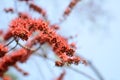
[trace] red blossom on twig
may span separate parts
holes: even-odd
[[[12,8],[5,8],[4,10],[7,14],[9,12],[14,13],[14,9]]]
[[[71,13],[72,10],[80,0],[72,0],[64,12],[65,13],[62,15],[67,16]]]
[[[66,73],[64,70],[56,80],[63,80],[64,77]]]
[[[61,36],[57,34],[56,33],[53,29],[49,28],[48,23],[40,19],[36,20],[38,19],[33,19],[29,18],[25,19],[24,20],[20,18],[17,18],[13,20],[10,26],[12,33],[12,34],[14,37],[18,37],[24,40],[27,40],[29,37],[30,31],[31,31],[32,34],[32,31],[31,30],[34,29],[34,30],[38,30],[40,31],[39,35],[34,38],[33,41],[34,43],[34,41],[41,44],[48,43],[50,44],[53,49],[53,50],[56,54],[61,60],[64,63],[71,63],[71,64],[73,63],[78,64],[80,60],[80,58],[79,60],[77,56],[77,58],[77,62],[75,58],[76,58],[74,55],[75,54],[75,50],[71,48],[68,44],[67,40],[66,40]],[[31,29],[30,28],[31,26]]]
[[[32,53],[30,52],[29,51],[24,49],[20,49],[20,50],[13,52],[12,54],[3,56],[0,60],[0,76],[4,76],[2,75],[7,71],[9,66],[12,66],[16,64],[16,62],[19,62],[17,61],[21,62],[25,62],[28,58],[29,56],[27,55]]]
[[[5,34],[9,34],[7,35],[5,35],[4,38],[6,40],[11,39],[9,38],[14,37],[15,39],[17,38],[21,38],[19,39],[25,40],[27,41],[32,34],[32,33],[36,31],[38,32],[37,36],[32,39],[31,44],[27,44],[30,48],[36,44],[39,43],[41,45],[45,43],[48,43],[52,48],[55,53],[59,58],[59,61],[57,61],[56,60],[55,65],[61,67],[65,65],[66,64],[79,64],[79,63],[81,60],[84,64],[84,62],[80,57],[76,56],[75,55],[75,50],[72,48],[71,47],[68,43],[67,39],[63,38],[63,37],[56,33],[54,29],[50,27],[48,22],[41,19],[33,19],[29,16],[28,15],[23,13],[19,13],[19,17],[14,19],[15,20],[12,20],[9,27],[10,27],[8,32]],[[0,76],[3,76],[4,72],[6,72],[7,71],[9,66],[13,66],[18,62],[25,62],[34,51],[32,51],[32,50],[21,45],[19,43],[17,40],[15,40],[17,44],[21,46],[24,49],[19,49],[19,50],[12,53],[13,54],[3,56],[0,61]],[[20,69],[19,68],[15,66],[20,72],[22,70]],[[55,28],[55,25],[54,26]],[[2,48],[1,49],[2,51]]]
[[[47,15],[46,17],[46,11],[40,7],[33,3],[29,3],[29,7],[40,14],[46,19]]]
[[[26,72],[22,69],[16,64],[15,63],[14,68],[15,68],[24,75],[25,75],[25,76],[29,74],[30,73]]]
[[[5,45],[0,44],[0,57],[2,57],[7,53],[8,49],[5,47],[3,46]]]
[[[5,41],[6,41],[13,37],[13,36],[10,30],[9,31],[8,30],[6,34],[5,32],[5,35],[3,37]]]

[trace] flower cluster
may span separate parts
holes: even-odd
[[[37,30],[39,30],[40,34],[39,32],[39,35],[34,38],[33,42],[37,42],[41,44],[47,43],[46,42],[50,44],[53,49],[53,50],[56,54],[61,60],[61,61],[63,64],[67,62],[67,63],[71,64],[75,63],[73,64],[78,64],[80,60],[80,58],[75,56],[74,57],[75,50],[73,49],[69,46],[67,41],[61,36],[57,34],[56,33],[53,29],[49,28],[48,23],[40,19],[36,20],[38,19],[33,19],[29,18],[25,19],[24,20],[20,18],[16,18],[16,19],[12,21],[10,29],[11,27],[12,31],[11,29],[13,36],[15,36],[16,38],[16,36],[24,40],[27,40],[29,36],[31,30],[32,29]],[[31,29],[29,28],[31,27]]]
[[[10,30],[8,31],[6,31],[8,32],[4,34],[3,39],[6,41],[10,39],[11,37],[12,39],[12,34]]]
[[[2,40],[4,44],[11,39],[13,40],[8,43],[9,44],[3,45],[0,42],[0,78],[1,76],[3,80],[12,80],[12,78],[8,75],[9,76],[5,76],[5,72],[8,71],[9,67],[11,66],[15,68],[16,70],[20,72],[24,75],[28,75],[28,73],[21,69],[17,64],[17,62],[23,63],[26,62],[31,55],[36,55],[36,54],[46,59],[48,59],[53,60],[45,53],[37,54],[41,48],[41,52],[42,50],[41,45],[43,45],[46,43],[50,46],[54,53],[57,58],[57,59],[55,62],[55,66],[62,67],[68,65],[74,64],[77,65],[81,62],[84,64],[87,64],[86,60],[82,59],[80,56],[76,56],[75,54],[75,50],[76,48],[75,43],[68,44],[68,40],[69,38],[65,38],[62,36],[56,33],[56,31],[60,28],[59,25],[60,24],[61,24],[71,12],[72,10],[79,1],[82,1],[80,0],[72,0],[63,13],[63,21],[61,18],[61,21],[55,24],[51,24],[49,20],[48,19],[46,11],[38,5],[35,4],[33,0],[18,0],[17,2],[26,3],[27,7],[28,5],[29,10],[33,10],[35,12],[39,13],[42,17],[43,18],[35,19],[34,19],[26,13],[21,12],[20,13],[18,8],[17,10],[18,5],[16,5],[15,4],[16,9],[15,10],[12,8],[6,8],[3,10],[7,13],[9,12],[17,14],[18,17],[17,17],[11,21],[11,22],[9,25],[9,30],[4,34],[0,29],[0,37],[2,37]],[[58,78],[54,79],[57,80],[63,80],[64,77],[66,73],[67,72],[63,71]],[[16,45],[12,47],[10,44],[13,42],[16,42]],[[24,45],[20,43],[20,40],[27,42]],[[16,2],[14,3],[16,4]],[[73,37],[69,37],[71,38]],[[20,47],[17,47],[18,46]]]
[[[34,23],[36,27],[40,32],[38,35],[39,36],[37,36],[33,39],[32,43],[36,44],[37,43],[43,44],[46,43],[50,44],[50,45],[53,49],[53,50],[56,54],[61,60],[62,64],[69,63],[70,64],[74,64],[72,63],[77,64],[78,64],[81,59],[79,57],[75,56],[74,57],[75,52],[76,51],[69,46],[67,41],[61,36],[57,34],[56,33],[55,31],[48,27],[48,23],[42,20],[34,20],[35,22]]]
[[[65,38],[57,34],[54,29],[53,29],[49,27],[49,23],[41,19],[33,19],[28,16],[24,14],[19,14],[21,15],[17,18],[13,19],[10,25],[10,32],[8,33],[11,33],[10,36],[7,37],[7,39],[11,37],[11,36],[14,37],[21,38],[23,40],[28,40],[28,39],[33,32],[38,31],[38,32],[37,36],[32,39],[31,44],[26,45],[29,46],[31,49],[31,47],[38,43],[38,44],[43,45],[41,44],[47,43],[51,46],[54,52],[59,58],[59,60],[55,62],[55,65],[61,67],[65,65],[66,64],[78,64],[81,60],[84,64],[86,62],[84,61],[80,58],[81,57],[75,56],[75,50],[70,46]],[[7,50],[6,48],[1,45],[0,46],[0,50],[1,54],[3,57],[0,60],[0,76],[2,76],[4,72],[6,72],[7,71],[9,66],[13,66],[17,63],[15,62],[25,62],[29,57],[32,53],[32,51],[31,50],[27,50],[25,47],[25,49],[23,48],[18,50],[14,52],[12,52],[12,54],[3,56],[5,54]],[[18,70],[20,70],[22,72],[19,68]]]
[[[27,50],[23,49],[21,49],[19,50],[12,53],[13,54],[3,56],[0,60],[0,76],[3,76],[4,72],[6,72],[7,71],[9,66],[12,66],[16,64],[16,62],[19,62],[17,61],[21,62],[25,62],[27,59],[29,55],[28,56],[28,52],[30,54]]]
[[[15,29],[14,27],[14,31],[12,28],[12,33],[14,37],[18,37],[24,40],[27,40],[29,36],[30,35],[28,30],[22,27],[16,27]]]
[[[10,31],[12,35],[12,36],[21,38],[23,40],[28,40],[28,39],[32,33],[33,31],[32,26],[33,28],[33,23],[31,19],[30,18],[29,19],[27,15],[23,14],[19,14],[19,18],[17,18],[11,22],[10,27]]]
[[[40,19],[36,20],[38,19],[31,19],[30,17],[30,20],[33,28],[34,27],[37,31],[38,29],[40,33],[33,39],[33,42],[42,44],[47,43],[49,43],[53,49],[53,50],[60,59],[60,60],[62,63],[63,64],[67,63],[72,64],[78,64],[81,59],[79,57],[75,56],[74,57],[75,52],[76,51],[69,46],[67,41],[61,36],[57,34],[56,33],[53,29],[49,28],[48,24],[49,23]],[[25,23],[27,25],[24,25],[24,22],[25,21],[21,20],[20,26],[24,26],[29,25],[29,22],[26,23],[28,24]],[[16,22],[20,20],[15,20]],[[18,24],[17,26],[19,26]]]

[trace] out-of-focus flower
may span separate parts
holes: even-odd
[[[0,45],[0,57],[2,57],[7,53],[8,49],[1,44]]]

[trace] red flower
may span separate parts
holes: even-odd
[[[72,0],[68,6],[65,10],[63,16],[65,17],[69,15],[74,7],[75,7],[78,2],[82,0]]]
[[[7,71],[9,66],[12,66],[16,64],[16,62],[19,62],[17,61],[21,62],[25,62],[28,58],[31,53],[29,51],[27,54],[27,50],[23,49],[21,49],[19,50],[14,52],[9,55],[7,55],[3,56],[0,60],[0,76],[4,76],[2,75]]]
[[[19,18],[28,19],[29,17],[30,16],[26,13],[19,12],[18,14]]]
[[[10,30],[3,36],[3,37],[5,41],[10,40],[8,39],[12,38],[12,34]]]
[[[13,37],[17,37],[22,39],[23,40],[27,40],[30,36],[32,32],[36,29],[34,26],[32,21],[34,21],[26,15],[23,15],[19,18],[17,18],[13,20],[12,21],[10,25],[10,30],[12,34]],[[34,30],[34,28],[35,28],[35,29]]]
[[[61,67],[65,64],[61,61],[56,61],[55,64],[55,66]]]
[[[5,8],[4,10],[7,14],[9,12],[14,13],[14,12],[13,8]]]
[[[67,10],[64,11],[64,16],[69,15],[71,11],[71,9],[69,7],[65,9]]]
[[[27,40],[32,32],[37,30],[39,33],[38,32],[38,36],[35,37],[32,41],[33,41],[32,43],[33,45],[37,43],[44,44],[44,43],[48,43],[53,49],[53,50],[63,63],[67,63],[71,64],[73,63],[78,64],[80,60],[79,58],[78,60],[78,58],[74,56],[75,52],[75,50],[71,48],[68,44],[68,41],[63,37],[57,34],[53,29],[49,28],[48,22],[44,21],[40,19],[36,20],[38,19],[34,19],[27,17],[29,18],[18,18],[12,21],[10,28],[13,36],[16,37],[18,37],[24,40]]]
[[[60,28],[58,25],[54,24],[55,25],[51,25],[50,27],[55,30],[59,30]]]
[[[0,45],[0,57],[2,57],[7,53],[8,49],[1,44]]]
[[[11,29],[12,34],[14,37],[18,37],[22,39],[23,40],[27,40],[28,39],[30,35],[29,31],[25,28],[21,27],[17,27],[13,29]]]
[[[64,70],[56,80],[63,80],[64,77],[66,73]]]
[[[70,4],[69,3],[69,8],[73,9],[72,8],[81,0],[72,0]]]
[[[46,17],[46,11],[40,7],[33,3],[29,3],[29,7],[35,11],[41,14],[42,14],[43,17]]]
[[[76,49],[77,48],[75,43],[74,42],[70,44],[70,47]]]
[[[4,77],[3,75],[3,80],[12,80],[11,76],[7,75],[5,75]]]

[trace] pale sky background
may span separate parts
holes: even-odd
[[[89,60],[93,61],[92,62],[97,68],[106,80],[120,80],[120,54],[120,0],[94,0],[98,6],[98,7],[95,6],[91,7],[87,6],[87,3],[91,0],[82,0],[76,7],[65,22],[64,23],[60,25],[61,29],[58,33],[66,36],[78,34],[78,37],[72,40],[77,43],[78,48],[76,52],[81,54],[83,56]],[[22,80],[41,80],[43,79],[39,76],[41,75],[38,69],[38,67],[40,67],[43,72],[44,75],[49,77],[46,77],[46,80],[52,80],[59,75],[60,69],[55,67],[53,62],[50,65],[53,70],[54,74],[50,72],[46,66],[42,61],[46,61],[45,60],[32,57],[27,63],[21,65],[21,67],[25,70],[30,72],[30,76],[25,77],[18,73],[17,71],[13,70],[12,72],[19,75],[18,77]],[[48,14],[49,18],[52,22],[53,23],[57,22],[66,6],[69,4],[70,0],[35,0],[36,4],[40,5],[48,11]],[[3,11],[4,7],[14,7],[14,4],[12,0],[1,0],[0,5],[0,29],[4,29],[4,31],[7,29],[9,21],[13,18],[16,15],[6,14]],[[90,80],[83,76],[74,72],[75,71],[69,71],[68,69],[68,73],[65,77],[65,80]],[[96,80],[100,80],[95,76],[95,74],[89,69],[90,68],[80,64],[77,68],[96,78]],[[19,11],[28,11],[27,7],[23,6],[26,4],[17,4],[19,7]],[[39,65],[41,65],[36,67],[34,59],[35,61],[36,59]],[[30,14],[37,18],[38,13],[34,16],[32,12]],[[92,22],[90,16],[92,16]],[[96,15],[95,13],[94,11],[96,11]],[[96,19],[95,21],[93,20]]]

